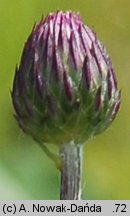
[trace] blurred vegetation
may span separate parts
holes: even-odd
[[[11,102],[10,92],[16,64],[19,63],[20,58],[23,47],[35,21],[38,21],[42,15],[46,15],[49,11],[54,11],[58,9],[79,11],[85,23],[94,29],[107,48],[115,68],[119,85],[122,91],[122,102],[120,111],[116,119],[110,128],[105,132],[86,144],[84,151],[83,178],[83,199],[130,199],[130,99],[129,95],[130,87],[130,0],[91,0],[83,1],[73,0],[69,1],[65,0],[15,0],[11,1],[7,0],[0,0],[0,199],[59,199],[59,174],[51,161],[46,156],[32,139],[24,134],[19,128],[13,116],[14,111]]]

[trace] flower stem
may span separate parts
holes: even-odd
[[[82,157],[82,145],[80,144],[75,144],[72,140],[72,142],[65,144],[60,147],[60,156],[62,160],[63,164],[61,171],[61,173],[60,198],[62,200],[80,200],[81,192],[81,171],[82,165],[81,167]]]

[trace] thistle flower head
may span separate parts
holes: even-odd
[[[89,137],[99,133],[106,129],[112,122],[116,115],[120,105],[120,95],[112,65],[109,57],[105,49],[93,31],[85,25],[78,14],[70,11],[65,12],[59,11],[58,12],[50,14],[35,25],[25,45],[19,67],[16,71],[14,79],[12,95],[13,104],[15,109],[17,121],[24,132],[31,135],[35,140],[50,143],[60,144],[61,143],[73,140],[78,143],[84,143]]]

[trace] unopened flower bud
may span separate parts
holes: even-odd
[[[50,14],[35,25],[25,45],[19,67],[16,70],[13,86],[12,95],[12,99],[16,114],[16,118],[23,131],[30,135],[36,140],[42,142],[59,144],[72,141],[73,140],[78,143],[83,143],[90,137],[101,132],[109,126],[115,117],[118,111],[120,103],[120,95],[112,65],[109,57],[105,49],[94,32],[83,23],[79,15],[70,11],[65,12],[59,11],[58,12]]]

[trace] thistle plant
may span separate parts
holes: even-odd
[[[82,145],[90,138],[104,131],[113,121],[118,111],[120,104],[120,93],[117,87],[117,84],[111,61],[104,47],[92,30],[85,25],[78,14],[70,11],[64,12],[58,11],[55,13],[50,13],[46,18],[42,18],[40,22],[35,25],[25,45],[20,64],[16,71],[13,84],[12,97],[13,104],[15,111],[15,116],[20,127],[27,134],[31,136],[56,163],[61,173],[61,180],[60,199],[80,199],[81,179]],[[49,143],[55,144],[59,150],[59,156],[54,155],[48,148]]]

